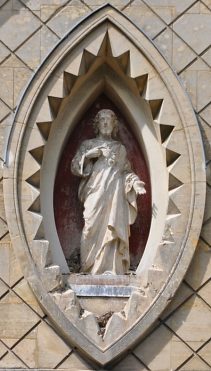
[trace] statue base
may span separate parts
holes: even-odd
[[[129,273],[124,275],[116,275],[106,274],[100,275],[78,274],[72,274],[67,277],[66,283],[75,293],[78,297],[130,297],[131,293],[134,291],[140,290],[140,281],[138,277],[133,273]]]

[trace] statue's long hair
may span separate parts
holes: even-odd
[[[112,137],[116,137],[118,132],[118,120],[116,115],[112,110],[108,109],[101,109],[96,115],[94,118],[93,123],[94,130],[96,135],[98,135],[99,131],[98,125],[99,123],[100,116],[101,116],[105,113],[110,113],[113,119],[113,126]]]

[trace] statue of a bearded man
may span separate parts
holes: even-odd
[[[82,232],[80,253],[81,265],[81,272],[93,274],[124,274],[129,271],[130,264],[129,245],[130,227],[135,221],[137,214],[137,196],[146,193],[144,184],[132,170],[130,162],[128,161],[125,146],[120,142],[115,139],[118,127],[117,117],[113,111],[108,109],[102,109],[97,114],[94,121],[94,125],[97,133],[97,137],[83,142],[72,161],[72,173],[82,178],[81,180],[78,193],[80,201],[84,204],[84,227]]]

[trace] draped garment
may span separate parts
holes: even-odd
[[[140,179],[132,172],[130,164],[128,160],[125,147],[119,142],[111,139],[107,141],[99,138],[95,138],[83,142],[73,159],[71,168],[73,173],[82,178],[78,192],[80,201],[84,204],[84,227],[82,233],[80,250],[81,272],[88,272],[92,274],[101,274],[105,273],[118,274],[123,274],[127,272],[130,266],[129,244],[130,226],[135,221],[137,214],[136,194],[133,188],[133,182]],[[99,149],[103,152],[98,158],[86,159],[86,153],[91,149]]]

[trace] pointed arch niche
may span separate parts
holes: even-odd
[[[95,137],[93,125],[93,120],[98,111],[105,108],[112,109],[118,117],[118,139],[126,146],[128,158],[136,174],[144,181],[147,194],[143,197],[139,197],[137,201],[138,209],[138,215],[134,224],[131,228],[130,245],[130,253],[131,269],[135,270],[144,251],[149,233],[151,221],[151,191],[149,171],[143,154],[138,143],[126,121],[112,101],[106,96],[104,90],[104,94],[99,96],[88,110],[84,113],[82,118],[70,134],[60,159],[55,180],[54,193],[54,209],[55,221],[58,235],[64,254],[71,271],[79,271],[80,266],[79,261],[80,241],[83,225],[83,208],[78,199],[78,191],[80,179],[74,176],[70,171],[70,164],[80,144],[85,140]]]
[[[151,41],[125,17],[110,5],[106,5],[82,21],[59,43],[36,73],[25,92],[16,114],[8,148],[8,155],[4,175],[4,185],[5,205],[10,232],[16,254],[20,259],[24,273],[43,308],[52,320],[56,328],[68,342],[75,345],[100,364],[106,364],[130,347],[141,337],[165,307],[179,285],[187,269],[193,255],[201,228],[205,196],[205,179],[203,151],[197,122],[188,98],[173,71]],[[135,272],[136,287],[142,289],[130,296],[124,318],[116,312],[107,325],[103,341],[97,334],[84,333],[84,322],[79,317],[77,325],[61,311],[48,292],[60,287],[62,276],[70,273],[61,245],[56,224],[56,202],[57,175],[63,161],[65,149],[76,131],[78,136],[83,136],[83,118],[101,99],[102,95],[106,96],[127,126],[139,149],[140,158],[145,164],[147,183],[147,211],[142,218],[148,220],[144,252]],[[120,326],[111,327],[115,317]]]
[[[103,92],[109,98],[126,119],[143,154],[148,168],[152,191],[151,205],[148,204],[148,211],[152,212],[151,225],[146,246],[146,251],[138,270],[145,270],[149,268],[157,251],[155,247],[159,245],[165,233],[165,228],[169,226],[168,218],[173,219],[176,224],[181,211],[170,197],[169,190],[180,188],[184,181],[171,174],[171,170],[180,156],[179,152],[173,148],[166,148],[167,142],[174,133],[174,129],[179,125],[180,119],[166,87],[161,78],[146,58],[118,29],[114,24],[107,21],[101,24],[98,28],[87,36],[85,45],[74,52],[63,61],[62,70],[58,65],[53,81],[53,85],[48,92],[48,97],[39,113],[40,119],[36,120],[40,131],[46,130],[46,120],[42,116],[42,112],[54,115],[54,120],[48,121],[50,132],[46,145],[42,163],[41,184],[42,189],[41,196],[41,208],[43,236],[50,244],[53,263],[59,264],[66,273],[68,268],[62,251],[55,220],[53,197],[54,188],[48,184],[54,184],[59,163],[65,144],[73,129],[78,125],[76,130],[80,130],[80,121],[84,114]],[[35,203],[30,206],[30,211],[37,207],[37,197]],[[171,232],[167,243],[174,243]],[[151,190],[148,186],[148,195],[151,195]]]

